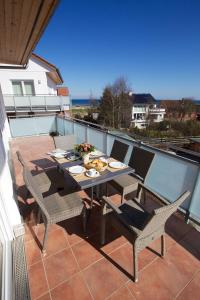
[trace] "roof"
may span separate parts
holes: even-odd
[[[190,141],[193,142],[200,144],[200,138],[189,138]]]
[[[52,69],[52,71],[47,73],[47,74],[49,77],[50,78],[57,84],[62,84],[64,82],[60,72],[58,68],[53,64],[47,61],[47,60],[40,56],[34,53],[33,52],[31,57],[35,58],[36,60],[40,61]]]
[[[131,100],[133,104],[148,104],[157,103],[155,98],[149,93],[145,94],[134,94],[131,96]]]
[[[45,0],[41,1],[29,0],[17,0],[13,1],[3,0],[0,3],[0,28],[1,32],[0,47],[0,64],[7,64],[6,68],[17,67],[24,67],[27,63],[30,56],[33,50],[38,42],[52,15],[58,3],[58,0]]]

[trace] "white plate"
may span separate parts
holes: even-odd
[[[85,170],[85,168],[81,166],[77,165],[78,166],[73,166],[69,168],[69,172],[73,174],[80,174],[84,172]]]
[[[56,154],[54,153],[59,154],[65,154],[68,152],[66,151],[58,148],[52,151],[53,154]]]
[[[103,153],[101,151],[97,150],[94,151],[90,153],[90,157],[95,157],[93,158],[98,157],[103,155]]]
[[[59,159],[60,158],[64,158],[66,154],[60,153],[54,153],[53,155],[54,157]]]
[[[91,176],[90,173],[89,175],[87,170],[86,173],[85,173],[87,177],[94,178],[98,177],[100,174],[97,170],[95,174]]]
[[[115,161],[111,162],[110,161],[109,165],[111,168],[120,169],[124,168],[126,165],[121,162]]]

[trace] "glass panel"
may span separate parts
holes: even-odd
[[[21,82],[19,81],[14,81],[12,82],[13,90],[14,95],[22,96],[23,95],[22,86]]]
[[[34,88],[34,84],[33,81],[24,81],[25,94],[27,95],[31,95],[34,96],[35,94]]]

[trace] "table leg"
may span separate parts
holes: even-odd
[[[94,190],[92,185],[91,190],[91,203],[90,207],[92,210],[93,204]]]

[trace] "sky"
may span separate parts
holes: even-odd
[[[118,78],[122,76],[126,78],[134,93],[150,93],[157,99],[178,99],[184,97],[192,97],[200,100],[200,0],[83,0],[61,0],[43,35],[34,51],[57,66],[61,72],[65,85],[69,87],[71,98],[88,98],[91,94],[99,99],[106,85],[112,83]]]

